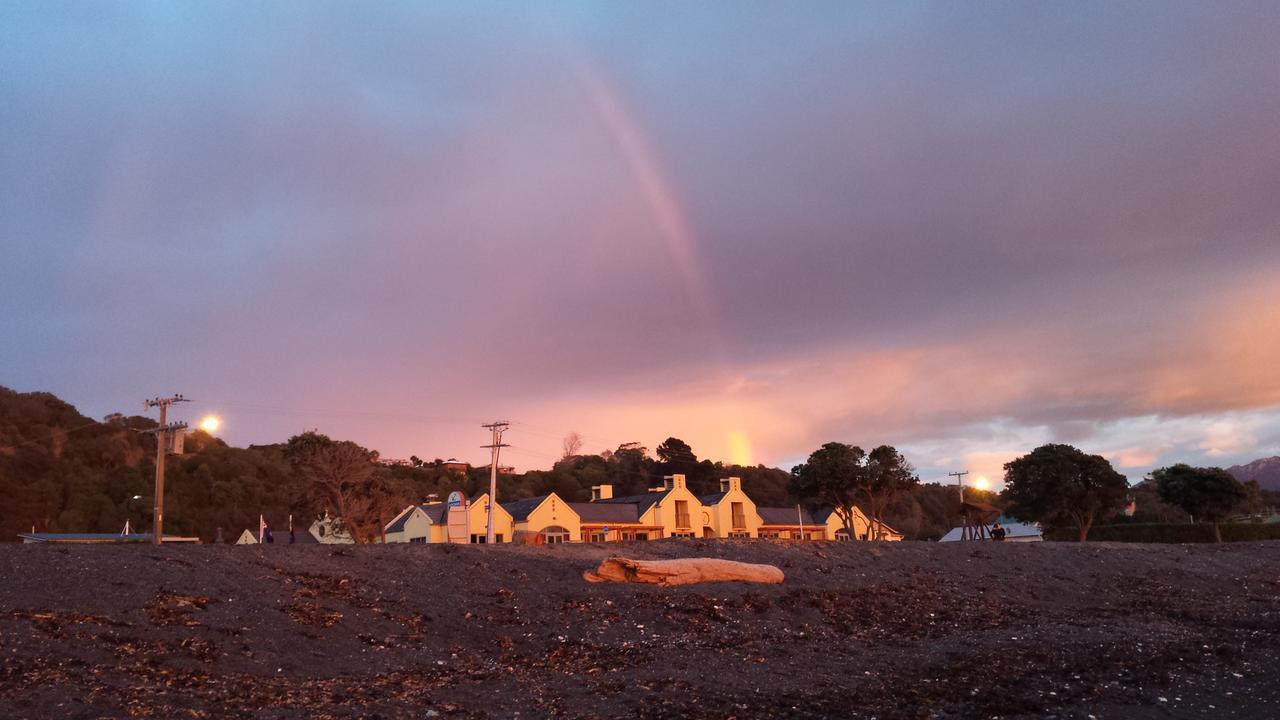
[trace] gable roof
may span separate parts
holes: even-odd
[[[806,525],[821,525],[825,523],[816,521],[810,512],[804,508],[799,511],[799,520],[796,507],[785,508],[773,507],[757,507],[757,511],[764,525],[783,525],[796,526],[801,522]]]
[[[528,516],[548,498],[552,494],[547,494],[507,503],[499,503],[512,517],[513,520],[517,522],[527,520]]]
[[[446,503],[435,503],[428,505],[416,505],[408,507],[386,527],[385,532],[390,533],[404,532],[408,521],[412,517],[415,510],[419,510],[424,513],[430,522],[434,524],[444,523]]]
[[[661,492],[654,492],[638,495],[619,497],[596,501],[596,504],[632,504],[636,506],[637,510],[637,517],[642,515],[672,492],[674,489],[667,489]]]
[[[698,499],[701,504],[708,506],[712,506],[716,505],[724,499],[728,494],[728,492],[721,492],[710,495],[698,496]]]
[[[641,513],[637,504],[631,503],[612,503],[589,502],[585,503],[565,503],[578,514],[581,522],[592,523],[629,523],[633,524],[638,523]]]

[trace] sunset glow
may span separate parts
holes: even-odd
[[[207,415],[202,418],[199,424],[199,428],[207,433],[213,434],[220,428],[222,423],[221,419],[213,415]]]
[[[387,456],[487,461],[477,424],[510,418],[509,442],[546,467],[561,455],[561,438],[579,430],[587,453],[680,437],[702,460],[790,467],[827,441],[899,447],[927,483],[964,467],[999,489],[1005,463],[1042,443],[1067,443],[1109,458],[1131,481],[1170,461],[1229,466],[1280,451],[1280,260],[1275,240],[1279,44],[1267,24],[1205,4],[1136,4],[1124,10],[1083,12],[1074,4],[870,8],[855,2],[739,9],[719,2],[615,11],[567,2],[511,14],[471,5],[321,5],[307,10],[307,32],[294,32],[290,4],[164,9],[141,3],[102,13],[80,3],[0,5],[0,65],[12,79],[2,102],[8,153],[1,168],[0,226],[8,261],[0,264],[0,384],[74,398],[89,417],[129,411],[125,398],[177,388],[235,417],[230,426],[198,424],[235,445],[281,442],[305,428],[356,441]]]

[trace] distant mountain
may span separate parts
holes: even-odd
[[[1247,464],[1234,466],[1227,468],[1228,472],[1241,481],[1256,480],[1264,490],[1280,491],[1280,456],[1255,460]]]

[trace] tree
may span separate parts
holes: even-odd
[[[832,507],[852,538],[857,536],[854,520],[858,503],[862,503],[871,523],[867,536],[869,540],[879,540],[883,537],[884,514],[893,497],[919,483],[912,467],[896,449],[887,445],[878,446],[868,454],[859,447],[838,443],[828,443],[810,455],[807,462],[794,468],[788,490],[794,497]]]
[[[648,450],[636,441],[619,445],[615,451],[606,451],[602,455],[607,461],[609,482],[624,492],[616,494],[631,494],[644,493],[655,477],[651,471],[652,461],[648,456]]]
[[[1009,504],[1007,510],[1020,520],[1034,520],[1050,526],[1073,524],[1079,529],[1079,540],[1084,543],[1095,521],[1112,515],[1125,504],[1129,487],[1126,478],[1114,470],[1106,459],[1098,455],[1089,455],[1072,446],[1059,444],[1047,444],[1004,465],[1005,497]]]
[[[868,532],[874,540],[882,539],[884,514],[885,510],[894,497],[918,483],[918,478],[914,473],[914,469],[901,453],[891,446],[883,445],[872,450],[866,458],[864,478],[861,484],[861,491],[866,500],[867,511],[872,521],[872,529]]]
[[[830,506],[841,520],[850,537],[857,537],[854,521],[858,493],[864,481],[865,469],[862,462],[867,455],[860,447],[830,441],[810,455],[806,462],[793,468],[791,480],[788,485],[788,492],[797,499]]]
[[[1223,469],[1218,467],[1193,467],[1182,463],[1158,469],[1151,473],[1151,478],[1155,483],[1160,498],[1163,502],[1181,508],[1191,516],[1212,523],[1216,542],[1222,543],[1220,522],[1251,497],[1249,488]]]
[[[698,461],[690,446],[679,438],[669,437],[656,448],[655,452],[658,460],[666,464],[676,466],[687,466],[696,465]]]
[[[357,543],[372,543],[380,536],[384,520],[401,505],[390,493],[382,475],[375,473],[377,454],[350,441],[334,441],[315,431],[290,438],[286,447],[286,454],[309,493],[336,517]]]
[[[578,432],[574,431],[564,437],[562,443],[562,459],[570,458],[579,454],[583,445],[582,438]]]

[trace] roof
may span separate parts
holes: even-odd
[[[502,507],[510,513],[514,521],[522,521],[527,520],[528,516],[551,495],[542,495],[517,501],[506,503],[499,503]]]
[[[722,492],[710,495],[700,496],[698,498],[699,502],[706,506],[710,506],[715,505],[722,501],[728,494],[727,492]]]
[[[1015,521],[1003,522],[1006,518],[1001,518],[1001,524],[1006,532],[1006,540],[1021,538],[1043,537],[1041,529],[1035,523],[1023,523]],[[958,527],[951,530],[942,537],[938,542],[953,542],[962,540],[963,527]]]
[[[832,507],[820,507],[813,512],[814,521],[821,524],[825,524],[836,510]],[[855,517],[862,512],[855,507]]]
[[[404,511],[386,527],[385,532],[390,533],[404,532],[408,521],[412,517],[414,509],[422,511],[432,523],[437,524],[444,522],[446,505],[444,502],[411,506]]]
[[[764,525],[783,525],[794,526],[802,523],[808,525],[816,525],[825,524],[815,520],[808,510],[801,509],[798,521],[797,511],[795,507],[786,508],[772,507],[757,507],[757,511]]]
[[[389,533],[394,533],[403,532],[409,519],[412,517],[414,510],[421,506],[414,505],[407,508],[403,511],[386,527],[384,532]]]
[[[125,535],[118,533],[20,533],[19,537],[26,542],[87,543],[122,543],[151,542],[153,537],[151,533],[137,533]],[[166,542],[198,542],[198,538],[169,535],[165,535],[162,539]]]
[[[641,514],[637,505],[633,503],[612,503],[588,502],[586,503],[567,503],[567,505],[579,515],[581,521],[587,523],[606,523],[633,524],[638,523]]]
[[[667,489],[660,492],[652,492],[641,495],[618,497],[595,501],[600,504],[634,504],[637,509],[637,517],[642,515],[672,492],[672,489]]]

